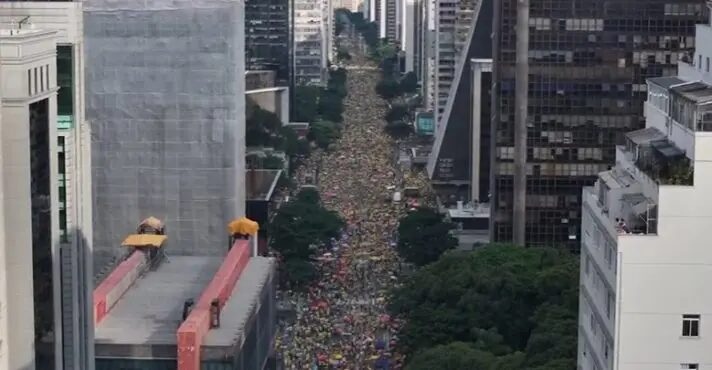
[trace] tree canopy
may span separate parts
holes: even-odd
[[[388,100],[393,98],[401,94],[400,85],[395,79],[389,78],[383,78],[376,86],[376,92],[383,98]]]
[[[316,86],[298,86],[295,88],[293,108],[293,121],[298,122],[312,122],[317,118],[318,110],[318,101],[320,93],[320,88]]]
[[[452,224],[444,221],[442,216],[435,210],[427,208],[420,208],[410,213],[400,220],[398,231],[398,250],[401,256],[407,261],[419,266],[422,266],[435,261],[446,251],[454,248],[457,244],[457,240],[448,233],[455,227]]]
[[[404,120],[409,115],[408,106],[401,104],[393,104],[387,113],[385,118],[388,123],[392,122]]]
[[[578,259],[568,252],[551,248],[524,248],[506,245],[491,245],[472,252],[453,252],[446,254],[436,262],[420,269],[400,287],[393,292],[390,308],[393,314],[402,316],[406,321],[401,333],[401,343],[406,353],[431,353],[422,359],[424,363],[444,351],[441,346],[457,342],[467,343],[475,349],[487,352],[496,357],[493,369],[542,370],[546,369],[567,370],[575,368],[577,334],[578,272]],[[451,356],[464,357],[471,355],[470,350],[458,346],[449,349],[460,348],[464,353]],[[409,369],[420,369],[417,356],[412,358]]]
[[[254,104],[248,105],[245,138],[247,146],[274,146],[278,143],[277,136],[277,131],[282,127],[282,122],[277,115]]]
[[[413,72],[408,72],[401,78],[400,85],[400,90],[404,93],[412,93],[416,92],[418,85],[417,75]]]
[[[317,247],[333,238],[338,236],[344,225],[343,219],[335,212],[325,209],[318,199],[318,193],[315,200],[313,190],[307,189],[300,192],[295,199],[280,207],[269,227],[271,239],[271,246],[281,254],[286,260],[293,259],[309,260],[315,251],[313,247]]]
[[[468,343],[458,342],[453,342],[446,345],[441,345],[430,348],[416,354],[405,369],[408,370],[427,370],[450,369],[489,370],[495,362],[496,357],[490,353],[476,349]]]
[[[334,142],[340,137],[340,126],[334,122],[326,121],[317,121],[310,126],[308,137],[311,140],[318,146],[323,149],[326,149]]]

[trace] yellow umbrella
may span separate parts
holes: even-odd
[[[234,220],[228,224],[228,232],[232,235],[238,234],[245,235],[256,235],[259,229],[259,224],[245,217],[241,217],[235,220]]]

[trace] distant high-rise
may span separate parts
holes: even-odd
[[[290,0],[245,0],[245,37],[246,69],[251,70],[261,70],[268,69],[277,71],[277,78],[282,83],[288,83],[290,79],[291,67],[290,49],[292,40],[290,33],[290,25],[292,13]]]
[[[329,0],[294,0],[294,46],[293,50],[294,66],[294,80],[296,85],[325,85],[328,77],[328,62],[333,59],[334,43],[333,7]]]
[[[427,167],[429,176],[444,205],[454,205],[458,201],[466,201],[475,204],[489,202],[490,130],[491,103],[492,53],[491,44],[493,0],[478,0],[472,12],[468,14],[471,24],[462,44],[463,48],[456,59],[452,82],[442,114],[439,131],[435,133],[435,139]]]
[[[703,0],[610,0],[560,1],[530,0],[529,29],[529,79],[527,133],[525,208],[526,245],[563,245],[578,249],[580,241],[581,188],[593,183],[597,174],[615,163],[615,144],[622,134],[643,127],[643,105],[646,95],[646,78],[675,74],[677,61],[694,48],[695,23],[705,22],[708,13]],[[507,242],[513,240],[513,204],[514,180],[515,94],[516,0],[496,1],[494,28],[494,64],[495,98],[493,123],[494,159],[492,183],[494,208],[492,233],[494,240]]]
[[[473,12],[480,0],[436,0],[434,13],[435,29],[434,45],[435,49],[433,55],[435,65],[433,87],[433,108],[436,119],[436,136],[440,131],[442,124],[441,119],[446,105],[457,67],[457,62],[466,51],[467,36],[473,25]]]

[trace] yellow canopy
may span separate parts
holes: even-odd
[[[228,232],[232,235],[238,234],[247,235],[256,235],[259,229],[259,224],[245,217],[242,217],[232,221],[228,225]]]
[[[143,234],[131,234],[122,242],[121,246],[140,247],[148,247],[161,248],[167,239],[167,236],[163,235]]]
[[[152,216],[150,216],[142,221],[139,225],[139,227],[148,226],[154,229],[155,230],[159,230],[163,228],[163,222],[159,219],[156,218]]]

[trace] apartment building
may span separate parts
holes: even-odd
[[[400,11],[401,13],[400,2],[402,0],[385,0],[385,36],[392,44],[396,45],[400,45],[400,31],[399,27],[400,21]]]
[[[683,53],[677,76],[651,78],[647,80],[645,110],[646,127],[626,134],[624,144],[616,147],[615,167],[598,174],[594,186],[583,189],[578,365],[580,370],[633,370],[704,369],[712,367],[712,334],[710,330],[712,299],[704,293],[712,276],[709,266],[712,254],[706,243],[712,221],[712,197],[709,190],[712,180],[712,74],[710,63],[712,56],[712,26],[700,24],[697,28],[696,51],[692,59]],[[686,14],[694,4],[666,6],[666,11]]]
[[[420,46],[422,57],[420,60],[420,74],[419,79],[421,82],[421,94],[423,97],[424,110],[434,113],[436,104],[436,61],[437,47],[436,16],[437,0],[422,0],[420,4],[419,10],[421,14],[423,24],[420,30]]]
[[[333,10],[329,0],[294,0],[294,79],[296,85],[325,85],[328,77],[328,64],[334,53],[333,26]]]
[[[422,3],[425,0],[402,0],[401,5],[401,11],[402,19],[400,25],[400,45],[403,52],[404,62],[404,73],[414,72],[420,81],[421,73],[421,66],[423,55],[423,43],[422,39],[423,31],[422,29],[425,25],[423,20]]]

